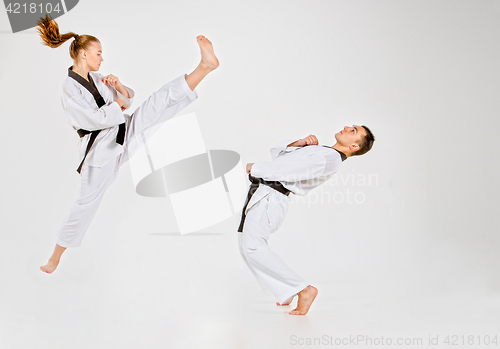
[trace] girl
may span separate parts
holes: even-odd
[[[131,116],[122,112],[130,107],[135,92],[124,84],[114,75],[103,76],[97,72],[103,60],[101,42],[92,35],[78,35],[72,32],[60,35],[57,23],[47,15],[38,21],[38,30],[45,45],[54,48],[73,38],[69,51],[74,61],[73,66],[68,69],[68,74],[61,87],[62,104],[69,122],[75,129],[80,137],[80,155],[82,160],[77,170],[81,175],[81,188],[78,198],[64,219],[57,233],[55,248],[47,264],[40,267],[42,271],[50,274],[57,268],[62,254],[69,247],[78,247],[99,206],[105,192],[117,176],[119,168],[131,155],[134,138],[147,129],[172,117],[195,100],[198,96],[194,90],[206,75],[218,67],[219,63],[210,41],[203,36],[198,36],[197,41],[201,51],[201,62],[191,74],[181,76],[163,86],[136,109]]]

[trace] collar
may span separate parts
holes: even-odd
[[[326,147],[332,149],[336,151],[340,154],[342,161],[342,162],[346,160],[347,158],[347,156],[342,152],[330,146],[321,145],[321,146]],[[310,145],[306,145],[301,148],[303,148],[308,146]]]
[[[334,148],[331,148],[337,151],[340,155],[342,160],[342,162],[346,160],[347,158],[347,156],[342,152]]]
[[[89,81],[86,80],[81,76],[72,70],[73,66],[72,66],[68,68],[68,76],[69,76],[77,81],[82,84],[82,85],[85,84],[91,83],[92,80],[89,73],[87,77]],[[83,79],[83,84],[82,83],[82,82]]]
[[[330,146],[323,146],[326,147],[330,148],[336,151],[340,154],[342,161],[342,162],[346,160],[347,158],[347,156],[342,152]]]
[[[105,106],[105,101],[101,95],[100,94],[96,86],[94,81],[91,77],[89,73],[88,72],[88,77],[89,81],[88,81],[78,74],[72,70],[73,66],[72,66],[68,68],[68,76],[72,78],[89,91],[93,96],[97,104],[98,108],[101,108],[104,104]]]

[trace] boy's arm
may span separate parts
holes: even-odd
[[[317,145],[318,143],[316,136],[310,135],[305,138],[297,140],[292,143],[290,139],[279,143],[272,147],[270,151],[271,157],[273,160],[282,155],[293,151],[305,145]]]

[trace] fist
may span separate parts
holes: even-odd
[[[318,140],[315,135],[312,135],[312,134],[300,140],[299,143],[301,146],[310,145],[317,145],[319,144]]]
[[[246,166],[246,173],[249,174],[251,173],[251,169],[254,163],[248,163]]]
[[[114,87],[119,86],[120,86],[121,82],[119,81],[118,77],[115,76],[110,74],[110,75],[105,76],[102,80],[104,83]]]
[[[125,101],[122,98],[118,98],[114,101],[118,103],[121,108],[122,111],[126,110],[128,106],[127,105]]]

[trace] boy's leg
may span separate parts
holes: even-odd
[[[267,284],[264,282],[254,270],[253,266],[250,263],[246,256],[246,254],[243,248],[242,234],[240,233],[238,236],[239,247],[240,253],[245,263],[248,267],[264,291],[268,290]]]
[[[247,264],[259,281],[267,286],[275,296],[280,304],[284,303],[309,285],[299,276],[276,254],[269,247],[268,242],[272,229],[268,217],[267,205],[272,204],[266,196],[247,211],[243,230],[239,237],[240,250]]]

